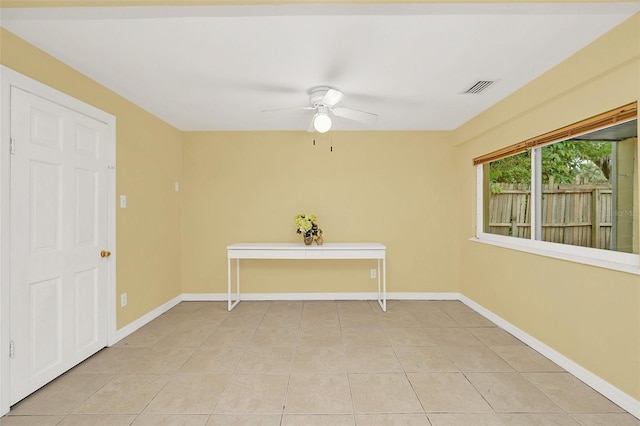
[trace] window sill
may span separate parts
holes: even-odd
[[[589,265],[632,274],[640,275],[640,255],[633,255],[623,254],[627,259],[627,263],[623,263],[597,256],[588,256],[563,252],[565,251],[554,250],[556,244],[517,238],[508,238],[516,241],[504,241],[505,236],[501,239],[486,233],[487,237],[473,237],[468,240],[473,242],[482,243],[504,248],[562,260]],[[565,250],[573,246],[568,246],[562,245]],[[589,250],[597,253],[601,251],[600,250]],[[604,252],[610,256],[612,252]]]

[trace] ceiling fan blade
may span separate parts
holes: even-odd
[[[335,89],[329,88],[324,96],[320,102],[321,104],[329,106],[333,106],[337,104],[344,98],[344,94],[341,92]]]
[[[285,111],[306,110],[314,110],[317,108],[310,106],[306,106],[308,107],[290,107],[271,109],[264,109],[260,111],[262,112],[272,112]]]
[[[376,114],[349,108],[339,107],[341,108],[334,108],[331,110],[335,116],[352,120],[367,124],[373,124],[377,123],[378,115]]]

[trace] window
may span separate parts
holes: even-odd
[[[635,103],[504,149],[473,160],[478,167],[478,239],[559,252],[639,266],[639,198],[637,166],[638,154],[636,107]]]
[[[521,153],[491,162],[486,169],[488,175],[483,178],[488,184],[484,194],[485,204],[485,215],[484,232],[521,238],[531,238],[531,223],[530,219],[531,207],[531,151],[526,151]]]

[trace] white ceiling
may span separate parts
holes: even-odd
[[[639,2],[620,3],[536,3],[320,4],[265,6],[195,6],[14,9],[1,9],[0,25],[181,130],[306,130],[313,113],[296,111],[260,112],[264,109],[307,106],[307,88],[326,84],[340,89],[347,95],[340,105],[379,114],[378,124],[370,126],[335,118],[334,130],[447,130],[454,129],[567,58],[639,10]],[[499,80],[479,95],[461,94],[478,80]]]

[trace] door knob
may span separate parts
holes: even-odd
[[[110,251],[102,250],[100,253],[100,257],[105,258],[106,258],[110,257],[111,253]]]

